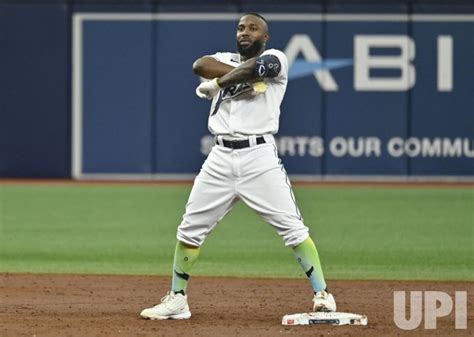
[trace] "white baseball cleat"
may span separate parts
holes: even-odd
[[[161,299],[161,303],[153,307],[145,309],[139,314],[142,318],[154,320],[177,319],[189,319],[191,315],[187,301],[187,295],[183,295],[179,293],[174,293],[173,291],[169,291],[166,296]]]
[[[320,291],[319,291],[314,295],[313,300],[314,304],[313,309],[314,312],[335,312],[336,310],[336,305],[335,300],[332,294],[329,293],[324,290]]]

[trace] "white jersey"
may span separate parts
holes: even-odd
[[[238,138],[253,135],[274,134],[278,132],[280,111],[280,105],[283,99],[285,93],[288,80],[288,62],[284,53],[275,49],[265,50],[262,55],[275,55],[279,60],[281,64],[281,70],[277,77],[264,79],[268,87],[264,93],[256,96],[252,95],[253,89],[251,85],[244,83],[228,87],[221,90],[213,99],[211,106],[208,124],[209,130],[212,134],[226,136],[230,138]],[[236,67],[241,64],[240,54],[234,53],[217,53],[210,56],[223,63]]]

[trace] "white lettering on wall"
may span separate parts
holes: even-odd
[[[403,35],[355,35],[354,40],[354,89],[361,91],[406,91],[414,86],[416,78],[415,68],[412,62],[415,57],[415,45],[413,40],[409,36]],[[401,73],[400,77],[370,77],[370,69],[399,69]],[[400,55],[380,56],[370,55],[371,48],[395,48],[400,49]]]

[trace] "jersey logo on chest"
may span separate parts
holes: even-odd
[[[246,83],[241,83],[239,84],[224,88],[222,92],[222,98],[223,100],[235,97],[243,93],[251,90],[252,89],[250,85]]]
[[[231,99],[240,95],[244,93],[252,91],[253,89],[249,84],[245,83],[240,84],[224,88],[219,93],[219,95],[214,108],[212,112],[211,111],[211,116],[212,116],[216,115],[219,109],[221,104],[223,101]]]

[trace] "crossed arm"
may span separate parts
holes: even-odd
[[[233,67],[208,56],[204,56],[194,62],[193,67],[194,73],[204,78],[209,79],[218,78],[217,82],[220,87],[226,87],[241,83],[258,79],[258,78],[254,71],[256,60],[256,58],[252,58],[246,61],[237,67]]]

